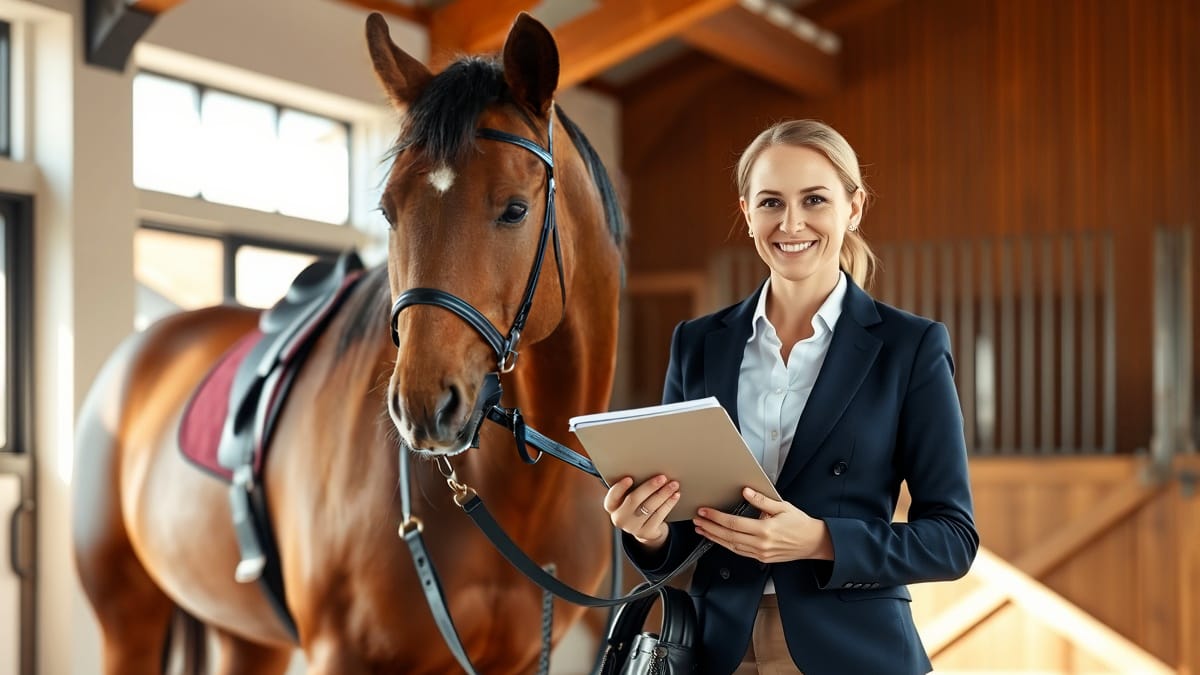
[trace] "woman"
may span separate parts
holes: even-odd
[[[716,543],[697,563],[690,590],[702,620],[701,670],[710,673],[917,674],[932,668],[912,621],[907,583],[955,579],[966,573],[978,549],[960,410],[945,326],[874,301],[865,291],[875,260],[859,230],[867,196],[855,152],[838,132],[817,121],[782,122],[763,131],[740,156],[736,178],[748,234],[771,273],[763,285],[739,304],[677,326],[663,395],[666,403],[714,395],[721,401],[785,501],[775,501],[746,488],[744,498],[762,513],[758,518],[736,517],[707,507],[668,527],[666,520],[682,488],[668,476],[657,476],[634,487],[629,477],[612,485],[603,503],[614,524],[624,531],[627,556],[650,578],[673,570],[703,538]],[[906,481],[912,498],[907,523],[892,523],[901,481]]]

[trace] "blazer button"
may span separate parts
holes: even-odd
[[[731,575],[729,568],[720,568],[718,573],[720,577],[724,580],[728,580]]]
[[[833,475],[838,476],[842,475],[848,469],[848,465],[843,461],[837,461],[832,467],[832,471]]]

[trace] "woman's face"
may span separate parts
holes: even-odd
[[[832,281],[836,278],[843,239],[848,228],[858,224],[862,212],[863,192],[859,190],[849,197],[835,168],[823,154],[810,148],[786,145],[775,145],[764,150],[752,165],[749,175],[747,195],[741,198],[740,205],[760,256],[772,271],[772,276],[795,282],[816,278]]]

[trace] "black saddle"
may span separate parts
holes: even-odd
[[[228,412],[222,431],[218,451],[218,463],[233,472],[229,495],[234,527],[241,559],[235,571],[235,578],[239,583],[262,582],[265,593],[286,627],[296,636],[295,623],[286,607],[281,571],[261,480],[264,458],[277,420],[295,377],[316,339],[324,330],[338,305],[361,276],[363,265],[355,253],[347,252],[336,261],[317,261],[298,275],[286,295],[260,318],[259,329],[264,335],[238,367],[231,389]]]

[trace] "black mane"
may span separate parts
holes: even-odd
[[[494,58],[480,57],[467,57],[452,64],[431,81],[408,110],[401,135],[396,147],[391,154],[411,146],[417,148],[434,163],[454,164],[465,156],[466,151],[474,147],[478,118],[485,108],[493,104],[513,103],[502,69]]]
[[[431,81],[408,110],[400,137],[389,157],[410,147],[423,153],[432,163],[454,165],[475,147],[478,119],[484,109],[493,104],[511,104],[524,116],[532,129],[537,126],[524,109],[515,103],[499,63],[492,57],[466,57],[452,64]],[[566,116],[561,107],[555,106],[567,134],[584,160],[600,194],[610,233],[618,246],[623,245],[627,231],[626,220],[610,177],[599,156],[580,128]]]

